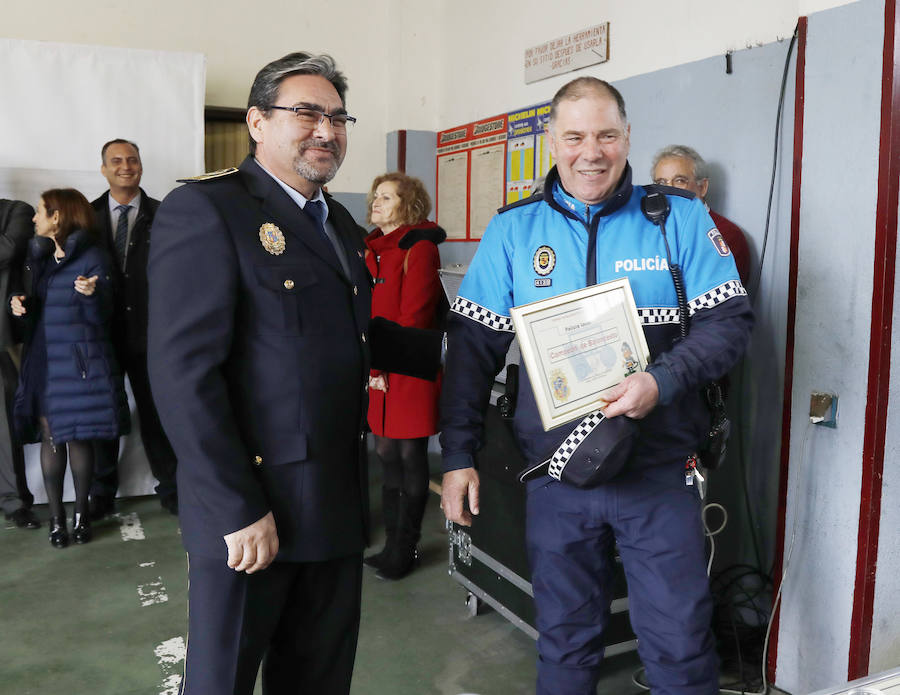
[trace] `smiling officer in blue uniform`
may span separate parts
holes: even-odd
[[[370,308],[369,280],[362,258],[362,232],[345,209],[321,190],[343,162],[352,119],[345,110],[346,81],[330,57],[293,53],[262,68],[252,86],[247,117],[252,153],[237,169],[201,177],[169,193],[156,214],[150,260],[150,375],[161,418],[179,459],[178,482],[181,529],[189,560],[189,633],[183,690],[186,695],[251,694],[262,660],[264,693],[348,693],[360,620],[361,558],[366,539],[365,388],[369,372],[368,327]]]
[[[632,373],[608,394],[607,418],[627,416],[638,421],[638,438],[624,470],[604,484],[586,490],[544,475],[528,482],[526,534],[539,633],[538,694],[543,695],[594,695],[603,656],[602,632],[608,619],[612,590],[613,542],[617,543],[627,577],[630,616],[653,693],[661,695],[712,695],[718,693],[718,664],[710,627],[712,607],[705,567],[705,545],[696,486],[686,485],[685,464],[704,436],[711,416],[699,394],[702,385],[725,374],[747,347],[753,314],[729,251],[700,201],[667,188],[671,211],[666,225],[673,264],[681,265],[691,319],[689,336],[679,342],[679,306],[662,234],[641,212],[642,187],[633,186],[627,158],[631,136],[622,97],[610,84],[586,76],[566,84],[554,97],[547,131],[556,166],[549,173],[542,193],[501,210],[489,224],[452,307],[441,411],[444,470],[442,506],[449,520],[468,526],[478,511],[479,478],[472,459],[483,438],[482,425],[493,379],[514,336],[509,308],[617,278],[629,278],[652,358],[647,371]],[[515,419],[517,438],[530,465],[546,460],[573,433],[573,423],[544,432],[527,378],[519,389]]]

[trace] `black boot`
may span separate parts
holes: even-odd
[[[89,542],[92,538],[92,531],[91,527],[90,514],[84,514],[75,512],[73,519],[73,539],[76,544],[83,544]]]
[[[382,565],[396,541],[399,517],[399,499],[401,493],[399,489],[382,487],[382,511],[384,520],[386,536],[385,544],[382,550],[364,558],[364,564],[375,569],[380,569]]]
[[[416,547],[421,535],[421,526],[428,495],[427,491],[425,494],[413,496],[401,494],[400,499],[399,526],[397,534],[397,540],[391,552],[385,559],[376,575],[379,579],[398,580],[408,575],[414,568],[417,563],[418,556]]]
[[[50,520],[49,524],[50,528],[49,536],[49,540],[52,545],[57,548],[66,548],[69,542],[69,536],[67,530],[65,517],[53,516]]]

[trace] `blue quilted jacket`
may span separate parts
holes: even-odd
[[[129,413],[122,372],[115,358],[110,340],[110,323],[113,305],[109,258],[91,239],[87,233],[79,229],[68,236],[65,245],[65,256],[58,264],[53,257],[53,242],[40,236],[30,242],[25,270],[26,316],[25,349],[20,383],[16,394],[14,412],[18,431],[26,442],[40,441],[39,415],[47,416],[52,438],[55,443],[116,438],[129,430]],[[74,281],[78,275],[86,277],[99,276],[95,291],[90,297],[75,292]],[[44,387],[42,396],[34,392]]]

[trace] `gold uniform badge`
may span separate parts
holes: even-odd
[[[274,223],[264,223],[259,230],[259,238],[265,250],[274,255],[281,255],[284,251],[286,247],[285,238],[283,233]]]

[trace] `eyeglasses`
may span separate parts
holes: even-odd
[[[654,181],[655,184],[680,188],[685,188],[691,184],[693,180],[690,178],[683,176],[676,176],[671,179],[657,178]]]
[[[281,110],[290,111],[295,114],[300,124],[304,129],[313,130],[317,128],[327,119],[330,123],[333,130],[337,133],[347,133],[358,119],[343,113],[328,114],[321,110],[313,108],[292,106],[273,106],[270,108]]]

